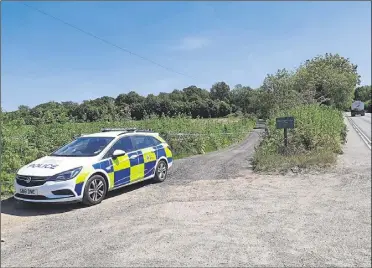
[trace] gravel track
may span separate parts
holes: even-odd
[[[346,121],[349,127],[348,140],[337,166],[326,173],[282,176],[253,174],[249,168],[249,159],[252,155],[254,146],[259,140],[259,131],[254,131],[247,140],[240,144],[221,151],[176,161],[167,181],[160,184],[143,183],[118,190],[98,206],[83,208],[79,205],[47,206],[21,206],[10,200],[2,202],[2,230],[1,267],[59,267],[64,266],[87,267],[170,266],[207,267],[225,266],[318,267],[323,266],[358,267],[370,267],[371,250],[371,153]]]
[[[189,183],[198,180],[205,180],[214,179],[214,180],[225,179],[224,180],[233,178],[237,176],[242,172],[249,172],[250,164],[250,159],[253,155],[254,150],[254,146],[258,144],[260,136],[263,134],[263,130],[254,130],[247,139],[240,143],[216,152],[212,152],[204,155],[198,155],[183,159],[177,160],[177,163],[174,169],[169,173],[170,177],[169,183],[172,184]]]

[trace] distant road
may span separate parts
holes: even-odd
[[[371,142],[371,114],[366,112],[365,116],[362,116],[358,115],[354,117],[350,117],[350,113],[346,113],[346,116],[349,120],[354,129],[358,132],[359,136],[367,143],[369,142],[369,145]]]

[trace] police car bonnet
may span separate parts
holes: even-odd
[[[88,158],[76,158],[54,157],[48,156],[37,160],[23,167],[18,171],[18,175],[39,176],[51,176],[56,174],[62,172],[75,168],[89,164],[92,160]]]

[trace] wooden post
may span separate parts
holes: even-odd
[[[284,128],[284,145],[286,148],[288,144],[287,133],[287,128]]]
[[[287,134],[288,128],[291,129],[295,128],[294,127],[294,117],[282,117],[280,118],[276,118],[276,128],[279,129],[284,129],[284,147],[287,148],[288,144],[288,136]],[[286,149],[285,151],[287,151]]]

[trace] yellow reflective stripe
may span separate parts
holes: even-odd
[[[141,164],[137,165],[130,167],[130,182],[136,181],[140,179],[144,178],[145,170],[145,166],[144,164]]]
[[[142,149],[141,151],[143,155],[144,163],[146,163],[156,161],[156,156],[155,149],[151,148],[144,148],[146,149]]]
[[[109,178],[109,182],[110,186],[109,184],[109,189],[112,189],[114,186],[114,172],[110,172],[112,173],[108,173]]]
[[[130,163],[128,155],[127,154],[116,158],[112,160],[113,164],[113,167],[114,171],[117,171],[128,168],[130,167]]]
[[[93,168],[94,167],[86,167],[82,169],[82,170],[76,178],[75,183],[76,181],[76,184],[82,183],[85,182],[85,181],[90,173],[92,172]]]
[[[167,158],[172,157],[172,153],[168,146],[167,146],[163,149],[165,149],[166,156]]]

